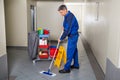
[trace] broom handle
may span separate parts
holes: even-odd
[[[51,71],[51,68],[53,63],[55,59],[55,56],[57,52],[58,47],[59,49],[60,42],[58,42],[57,45],[56,50],[55,50],[53,58],[50,64],[48,72],[49,71]],[[60,36],[61,37],[63,32],[62,31]]]

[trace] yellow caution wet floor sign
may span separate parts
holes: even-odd
[[[60,46],[58,52],[58,53],[54,62],[54,65],[59,68],[60,68],[60,66],[62,62],[63,61],[65,65],[67,57],[66,56],[66,51],[64,47],[62,46]]]

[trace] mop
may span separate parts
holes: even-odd
[[[59,44],[60,44],[58,41],[56,49],[54,53],[53,58],[48,69],[48,71],[42,71],[39,73],[43,74],[54,77],[55,75],[56,77],[56,74],[51,72],[51,70],[53,63],[55,59],[55,56],[57,52],[58,47],[59,49]],[[62,36],[62,33],[61,34]]]

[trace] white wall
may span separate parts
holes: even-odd
[[[110,1],[102,0],[100,1],[99,12],[99,17],[98,21],[96,21],[97,9],[95,1],[98,1],[96,0],[91,0],[93,1],[87,0],[87,2],[84,19],[84,27],[82,29],[82,33],[83,35],[86,39],[90,45],[93,51],[96,58],[104,72],[105,72],[106,68],[106,60],[107,58],[110,59],[113,64],[117,67],[118,67],[119,54],[120,40],[120,17],[119,19],[120,15],[119,15],[120,13],[120,9],[119,11],[120,5],[119,6],[120,1],[118,0],[108,0]]]
[[[6,16],[6,25],[7,41],[7,46],[27,46],[27,0],[5,0],[5,10],[6,14],[5,12]]]
[[[4,55],[5,53],[6,55],[6,42],[5,29],[5,23],[4,10],[4,4],[3,0],[0,0],[0,57]]]
[[[5,4],[6,20],[6,29],[7,33],[6,31],[7,35],[7,46],[27,46],[27,41],[28,41],[27,39],[27,35],[29,31],[30,33],[31,29],[31,18],[30,9],[30,5],[36,5],[36,4],[35,0],[5,0]]]
[[[62,4],[63,4],[63,2],[49,1],[44,1],[46,2],[42,1],[38,1],[37,4],[37,27],[46,28],[44,29],[49,29],[50,30],[50,34],[51,36],[49,37],[53,40],[57,40],[62,30],[62,27],[63,17],[59,14],[58,10],[57,12],[59,6]]]
[[[64,0],[64,2],[84,2],[84,0]]]
[[[116,67],[119,67],[119,60],[120,56],[119,58],[120,50],[120,4],[119,6],[120,0],[110,0],[107,5],[109,6],[109,9],[106,11],[110,11],[109,12],[108,16],[109,14],[108,20],[109,30],[109,34],[108,49],[108,57],[113,63]]]

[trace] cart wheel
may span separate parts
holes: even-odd
[[[33,64],[37,63],[35,62],[37,61],[33,60]]]

